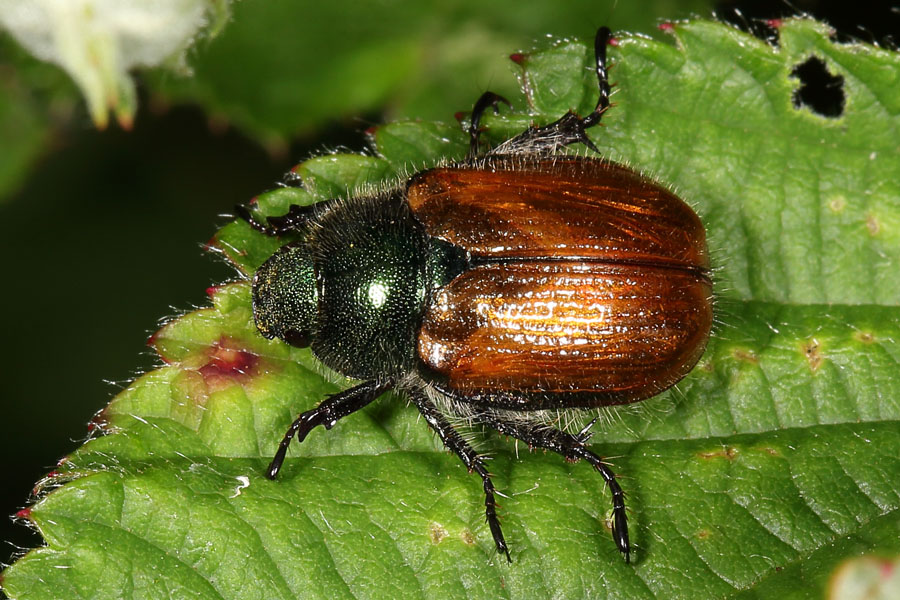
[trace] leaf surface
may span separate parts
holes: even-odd
[[[533,453],[489,434],[481,442],[502,498],[502,519],[514,564],[497,559],[484,519],[482,486],[454,457],[443,451],[413,410],[391,396],[292,447],[278,482],[261,475],[293,417],[346,385],[321,368],[308,352],[261,338],[253,328],[247,281],[212,289],[212,305],[174,320],[152,339],[166,366],[141,377],[109,405],[98,422],[107,433],[76,451],[47,482],[29,516],[48,542],[7,569],[3,585],[12,598],[170,597],[175,598],[465,598],[630,598],[821,597],[830,575],[844,559],[864,553],[900,554],[900,202],[898,148],[900,56],[866,45],[833,43],[825,26],[805,19],[783,23],[778,48],[720,24],[699,21],[674,25],[675,43],[623,36],[611,51],[617,102],[591,136],[604,153],[672,186],[697,209],[707,226],[715,265],[718,325],[706,355],[679,387],[613,417],[592,439],[593,449],[609,458],[627,491],[635,561],[623,563],[605,526],[610,502],[602,480],[585,464],[567,464],[556,455]],[[277,190],[257,197],[258,214],[283,214],[291,203],[306,204],[465,153],[466,136],[455,126],[401,122],[374,131],[379,157],[339,156],[314,159],[298,166],[307,188]],[[588,45],[567,42],[526,56],[523,64],[527,95],[517,111],[485,116],[486,136],[496,143],[534,122],[549,122],[567,110],[590,111],[596,95]],[[844,108],[839,118],[826,118],[792,99],[799,84],[792,71],[812,55],[821,58],[830,72],[843,78]],[[248,275],[278,246],[236,221],[219,231],[215,245]]]

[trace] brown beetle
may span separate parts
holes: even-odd
[[[631,553],[623,493],[610,468],[586,446],[587,430],[572,435],[540,420],[544,409],[594,408],[644,400],[674,385],[696,364],[705,348],[713,319],[705,230],[693,210],[662,186],[621,165],[602,159],[556,155],[555,151],[579,142],[596,151],[584,130],[597,124],[610,103],[605,56],[611,32],[601,27],[594,41],[600,97],[595,110],[584,119],[571,112],[549,125],[529,129],[482,156],[478,155],[479,122],[484,111],[506,100],[488,91],[476,103],[470,123],[470,156],[463,162],[420,172],[401,185],[379,194],[291,207],[286,215],[257,222],[243,206],[238,213],[256,229],[268,235],[297,234],[301,239],[284,245],[259,268],[253,279],[254,315],[259,332],[311,350],[328,367],[363,382],[330,398],[298,417],[286,434],[266,474],[275,479],[292,438],[302,441],[317,424],[328,428],[392,388],[406,394],[451,451],[483,479],[487,520],[497,549],[510,558],[496,513],[495,490],[482,457],[456,432],[447,415],[459,415],[537,447],[553,450],[571,460],[586,459],[605,479],[613,499],[613,538],[628,562]]]

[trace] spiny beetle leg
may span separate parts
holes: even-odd
[[[256,220],[246,205],[239,204],[234,207],[235,214],[241,219],[248,223],[252,229],[266,235],[273,237],[279,235],[272,228]]]
[[[446,419],[424,392],[420,390],[409,391],[409,396],[429,425],[438,435],[446,447],[455,453],[462,461],[470,472],[474,471],[482,478],[485,497],[485,505],[486,519],[498,552],[505,555],[508,562],[511,562],[509,550],[504,538],[496,511],[495,490],[491,479],[482,459],[477,453],[462,437]]]
[[[589,128],[597,124],[601,119],[604,112],[609,108],[610,104],[611,87],[608,80],[608,69],[606,53],[606,49],[612,36],[608,27],[601,27],[596,33],[594,42],[595,56],[595,67],[598,80],[599,97],[594,111],[583,119],[583,124],[584,128]]]
[[[630,562],[630,548],[624,499],[624,494],[609,466],[604,463],[600,457],[587,449],[583,442],[584,432],[576,436],[539,423],[533,424],[507,421],[503,416],[496,413],[488,412],[478,416],[478,420],[501,433],[521,440],[531,447],[538,447],[553,451],[572,461],[583,459],[590,463],[602,476],[611,492],[613,508],[613,518],[612,533],[618,549],[624,556],[626,563]]]
[[[472,160],[478,155],[479,137],[481,132],[480,125],[481,118],[486,110],[491,106],[496,115],[499,111],[498,106],[501,102],[509,107],[513,105],[505,98],[493,92],[487,91],[478,99],[473,108],[470,120],[469,135],[470,133],[470,145],[467,159]]]
[[[595,108],[590,114],[583,118],[571,111],[556,121],[541,127],[530,127],[524,132],[502,144],[490,152],[490,154],[514,154],[518,153],[533,154],[551,153],[575,143],[582,143],[597,153],[601,152],[586,135],[586,129],[597,125],[610,105],[611,86],[608,81],[608,72],[606,48],[612,36],[609,28],[601,27],[597,32],[594,42],[595,54],[595,68],[598,79],[599,97]]]
[[[292,424],[287,431],[275,455],[266,472],[266,476],[270,479],[275,479],[282,466],[285,459],[287,450],[292,440],[296,436],[298,443],[302,442],[312,429],[319,425],[324,425],[327,430],[333,427],[338,420],[361,409],[373,401],[383,393],[393,388],[394,384],[393,380],[376,381],[372,380],[343,391],[326,399],[317,407],[301,414]]]

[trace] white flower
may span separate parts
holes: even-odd
[[[23,46],[40,59],[59,65],[73,78],[85,96],[91,116],[98,127],[106,126],[109,110],[113,110],[123,127],[130,127],[136,107],[135,86],[128,73],[131,68],[156,66],[165,62],[183,63],[184,53],[200,30],[209,22],[209,13],[217,10],[216,20],[220,22],[226,9],[222,0],[0,0],[0,22]]]

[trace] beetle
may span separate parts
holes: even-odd
[[[260,334],[311,350],[324,365],[360,383],[300,414],[287,431],[265,475],[275,480],[293,438],[300,442],[319,424],[327,429],[390,390],[402,391],[448,448],[482,478],[487,522],[498,552],[511,559],[496,511],[495,489],[484,460],[451,424],[456,415],[538,448],[549,449],[572,461],[586,459],[603,478],[612,496],[612,535],[627,563],[631,554],[623,490],[609,466],[586,446],[589,426],[575,435],[541,420],[545,410],[597,408],[642,401],[674,385],[694,367],[705,349],[712,322],[711,282],[704,226],[692,209],[665,187],[624,166],[599,158],[558,153],[578,142],[599,153],[585,131],[598,124],[610,104],[606,49],[612,34],[604,26],[593,40],[599,96],[595,109],[584,118],[571,111],[549,125],[532,127],[489,151],[479,154],[480,121],[485,111],[508,101],[489,91],[472,108],[467,159],[422,171],[384,191],[289,208],[286,214],[257,221],[245,206],[237,213],[255,229],[269,236],[295,235],[300,238],[283,245],[255,272],[252,282],[253,315]]]

